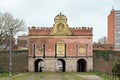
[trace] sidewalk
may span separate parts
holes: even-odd
[[[95,75],[77,75],[86,80],[104,80],[100,77]]]

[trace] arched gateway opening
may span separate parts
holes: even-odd
[[[85,59],[79,59],[77,62],[77,72],[86,72],[86,67],[87,63]]]
[[[56,70],[59,72],[65,72],[65,65],[66,67],[65,62],[63,59],[58,59],[56,63]]]
[[[37,72],[43,72],[44,70],[44,61],[41,59],[37,59],[36,61],[35,59],[34,66],[34,71]]]

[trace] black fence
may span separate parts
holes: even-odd
[[[120,80],[120,73],[113,73],[109,74],[110,76],[110,80]]]
[[[105,73],[97,71],[96,73],[97,75],[102,77],[107,78],[110,80],[120,80],[120,73]],[[106,75],[106,76],[105,77],[105,75]]]

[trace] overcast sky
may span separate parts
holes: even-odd
[[[93,27],[93,41],[97,41],[100,38],[104,36],[107,36],[107,17],[109,14],[113,6],[115,10],[120,10],[120,0],[0,0],[0,12],[3,13],[8,12],[12,14],[15,18],[23,19],[25,21],[26,25],[26,27],[36,26],[37,27],[52,27],[54,22],[54,17],[61,12],[67,17],[68,21],[67,24],[68,22],[69,27]],[[21,35],[20,32],[19,35]]]

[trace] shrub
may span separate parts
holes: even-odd
[[[120,78],[120,64],[116,64],[113,68],[112,71],[113,73],[117,73],[117,77],[118,75]]]
[[[109,61],[110,59],[110,54],[114,53],[112,52],[114,51],[106,50],[107,51],[103,50],[105,51],[101,50],[96,50],[94,51],[94,55],[97,59],[98,58],[102,57],[105,61]]]
[[[0,73],[3,73],[4,71],[1,67],[0,69]]]

